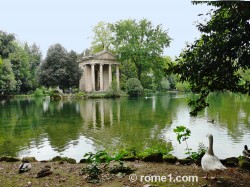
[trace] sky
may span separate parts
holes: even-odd
[[[203,13],[207,13],[211,7],[204,5],[192,5],[191,1],[187,0],[99,0],[13,0],[0,0],[1,9],[0,16],[0,30],[10,33],[14,33],[19,42],[28,42],[29,45],[36,43],[42,51],[44,58],[49,47],[54,44],[59,43],[69,51],[73,50],[79,53],[91,46],[91,38],[94,34],[92,30],[95,25],[102,21],[114,23],[122,19],[134,19],[139,20],[145,18],[151,21],[155,25],[162,24],[164,30],[168,30],[168,35],[173,39],[169,47],[165,49],[164,55],[170,56],[173,58],[179,54],[185,46],[186,42],[193,42],[195,38],[199,38],[200,34],[195,25],[195,21],[202,19],[197,14]]]

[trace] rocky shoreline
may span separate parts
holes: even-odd
[[[176,157],[171,155],[167,157],[162,157],[164,156],[160,153],[156,153],[158,154],[152,154],[140,159],[141,158],[133,157],[126,157],[119,159],[122,161],[134,161],[153,162],[174,164],[187,165],[195,164],[198,166],[202,165],[200,164],[201,160],[200,159],[196,160],[191,159],[189,158],[179,159]],[[19,158],[8,156],[3,156],[1,157],[0,158],[0,162],[15,162],[26,161],[24,160],[31,162],[66,162],[72,164],[77,164],[77,162],[75,159],[71,158],[58,156],[54,157],[50,160],[43,160],[39,161],[34,157],[25,157],[21,159]],[[221,159],[222,164],[228,167],[237,167],[248,170],[250,171],[250,159],[242,156],[238,156],[240,157],[230,157],[225,159]],[[86,159],[82,159],[78,162],[81,163],[86,163]]]

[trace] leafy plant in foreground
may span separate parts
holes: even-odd
[[[86,160],[87,163],[93,163],[97,164],[104,163],[108,163],[106,164],[111,163],[109,162],[113,160],[113,158],[105,151],[98,151],[98,152],[94,154],[95,153],[90,152],[85,154],[84,157],[87,157]]]
[[[205,154],[206,150],[206,148],[204,144],[203,143],[199,143],[198,147],[198,151],[196,152],[191,152],[192,149],[188,147],[187,139],[191,136],[191,132],[190,129],[189,129],[184,126],[178,126],[173,130],[177,135],[177,139],[180,144],[182,142],[180,141],[185,141],[186,145],[186,150],[188,151],[184,154],[188,154],[191,159],[196,160],[201,159],[204,154]]]
[[[203,143],[201,142],[199,142],[198,149],[198,151],[196,152],[191,152],[191,157],[190,155],[191,159],[196,160],[198,160],[202,158],[202,157],[205,153],[207,149]]]
[[[191,149],[188,146],[187,139],[191,136],[191,132],[190,129],[189,129],[184,126],[178,126],[173,130],[177,135],[177,139],[180,145],[181,143],[181,141],[185,141],[186,145],[187,149],[186,147],[187,152],[184,154],[189,154],[190,158],[191,156],[191,151],[190,153]]]

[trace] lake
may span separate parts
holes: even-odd
[[[184,125],[191,130],[191,137],[187,140],[189,146],[196,152],[199,142],[203,142],[207,147],[208,141],[205,134],[210,133],[214,135],[214,152],[219,158],[223,158],[241,155],[244,145],[250,143],[250,97],[244,95],[228,94],[213,94],[209,97],[210,107],[207,108],[196,117],[189,117],[190,109],[187,104],[187,99],[193,96],[182,93],[167,93],[152,96],[133,98],[105,99],[75,100],[59,101],[61,102],[52,101],[48,98],[17,99],[13,100],[0,101],[0,155],[5,155],[16,156],[21,158],[25,156],[33,156],[40,160],[46,160],[58,155],[74,158],[78,161],[83,158],[83,155],[88,152],[94,152],[105,149],[115,149],[124,146],[141,148],[155,144],[158,140],[165,140],[172,143],[174,149],[171,153],[179,158],[187,157],[184,153],[186,147],[185,143],[179,144],[176,139],[176,135],[172,130],[177,126]],[[214,124],[207,121],[212,119],[215,120]]]

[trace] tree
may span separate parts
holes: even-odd
[[[249,71],[250,65],[250,49],[249,51],[250,43],[250,4],[246,2],[239,1],[235,2],[203,2],[209,5],[213,5],[215,8],[210,11],[207,15],[211,15],[211,19],[202,23],[198,23],[197,26],[202,33],[201,37],[195,41],[192,45],[188,45],[186,49],[181,54],[177,60],[177,64],[170,68],[174,73],[179,74],[182,81],[189,81],[192,91],[200,94],[197,100],[193,100],[189,102],[189,105],[194,106],[194,110],[189,114],[195,115],[209,104],[206,99],[210,92],[222,91],[227,90],[238,93],[250,93],[250,84],[249,80],[242,81],[243,78],[241,72]],[[203,3],[201,2],[194,2],[194,4]]]
[[[36,72],[37,68],[40,63],[41,59],[41,53],[39,49],[35,44],[30,47],[29,47],[27,43],[23,45],[16,41],[15,38],[14,34],[9,34],[5,32],[1,31],[0,32],[0,58],[6,60],[6,59],[10,61],[11,65],[11,70],[14,74],[15,81],[15,85],[16,87],[15,92],[22,92],[26,93],[31,90],[33,90],[38,86],[37,81]]]
[[[31,89],[33,90],[39,86],[37,74],[38,68],[42,60],[42,53],[39,47],[35,44],[34,44],[30,46],[26,43],[25,42],[24,49],[27,53],[29,57],[29,63],[30,73],[31,79],[30,77],[31,85]]]
[[[80,68],[79,69],[79,64],[77,60],[78,58],[77,54],[72,49],[67,55],[67,63],[65,65],[66,70],[67,74],[66,79],[67,80],[69,81],[65,82],[64,87],[67,88],[74,87],[78,87],[79,85],[79,81],[82,74]]]
[[[9,59],[12,65],[12,67],[14,74],[16,82],[16,92],[19,92],[26,93],[30,90],[31,90],[32,85],[31,78],[30,70],[29,57],[28,53],[24,50],[24,48],[17,43],[15,43],[15,50],[10,54],[9,55]]]
[[[12,53],[15,49],[15,45],[12,43],[15,41],[15,37],[14,34],[9,34],[5,32],[1,31],[0,32],[0,57],[4,58],[2,59],[6,59],[8,58],[10,53]]]
[[[47,55],[44,61],[41,65],[39,71],[39,82],[43,85],[48,87],[50,86],[54,87],[59,86],[63,89],[78,86],[81,74],[80,70],[78,66],[77,57],[76,53],[72,51],[69,54],[66,49],[59,44],[57,44],[50,46],[48,50]]]
[[[112,32],[108,23],[101,21],[93,28],[94,36],[95,37],[92,37],[93,40],[91,44],[92,44],[91,49],[93,53],[95,53],[99,52],[103,50],[108,50],[109,52],[112,48],[111,49],[112,37]]]
[[[151,68],[155,68],[153,69],[156,70],[160,62],[158,57],[162,55],[164,48],[169,46],[171,40],[166,31],[163,30],[161,25],[153,26],[151,22],[146,19],[143,19],[138,22],[135,20],[127,19],[129,20],[121,20],[114,24],[110,25],[111,31],[113,32],[113,36],[112,43],[114,44],[116,52],[119,56],[121,62],[128,61],[128,60],[133,63],[136,69],[138,79],[141,80],[143,72],[147,71]]]
[[[2,95],[8,94],[15,90],[16,88],[16,84],[15,77],[13,71],[11,67],[11,64],[9,60],[5,59],[6,60],[1,60],[0,65],[0,94],[4,94]]]
[[[129,60],[125,61],[122,62],[124,63],[120,64],[120,76],[121,74],[120,83],[120,87],[122,90],[126,90],[126,81],[130,78],[136,77],[137,75],[135,65]]]

